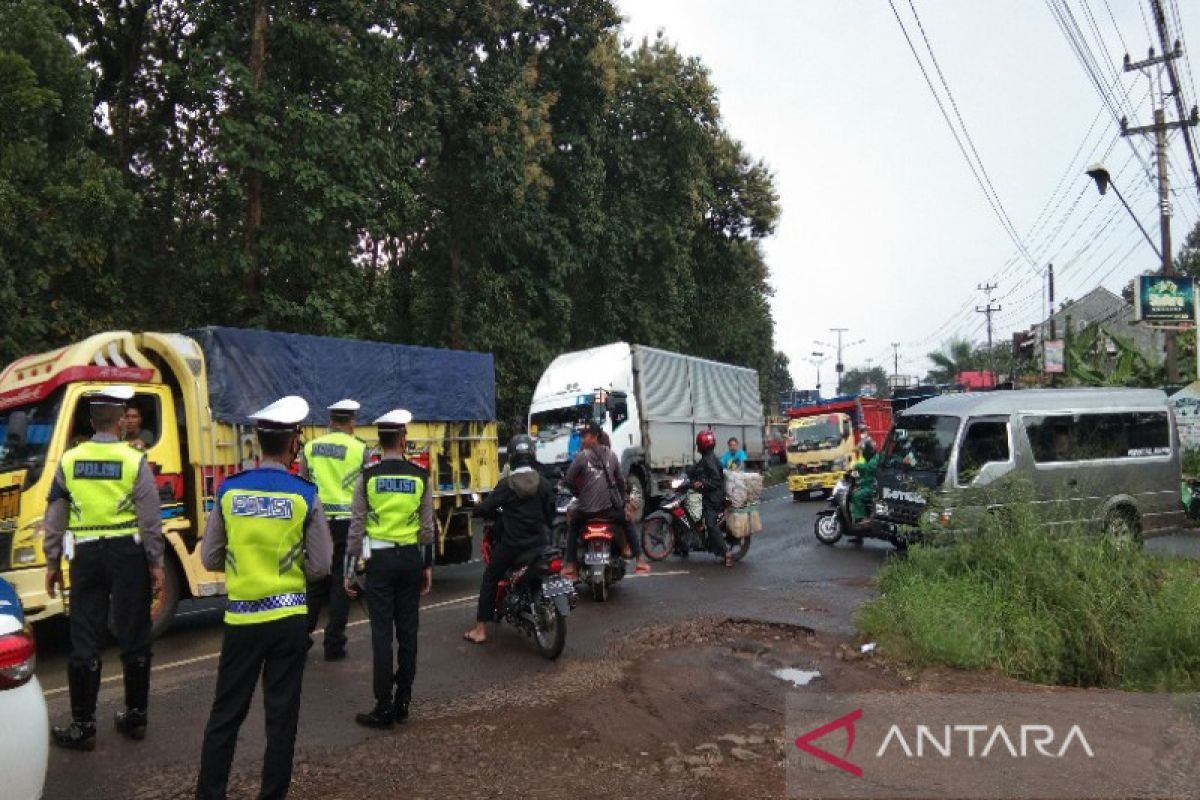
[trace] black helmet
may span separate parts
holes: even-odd
[[[875,456],[877,451],[874,442],[868,438],[862,445],[862,454],[865,459],[869,460]]]
[[[511,439],[508,448],[508,457],[510,464],[516,467],[533,465],[536,461],[536,444],[533,438],[526,434],[518,434]]]

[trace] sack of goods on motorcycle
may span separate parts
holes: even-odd
[[[742,508],[758,504],[763,490],[763,478],[761,474],[746,472],[725,471],[724,476],[726,498],[734,508]]]
[[[703,518],[703,496],[698,492],[692,491],[687,494],[685,501],[685,508],[690,518],[697,521]]]
[[[757,506],[763,490],[763,480],[761,474],[726,471],[725,476],[725,486],[726,496],[732,507],[726,517],[726,525],[730,534],[738,539],[761,532],[762,527],[761,519]]]

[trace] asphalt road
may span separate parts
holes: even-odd
[[[882,543],[819,545],[812,534],[813,518],[824,502],[793,503],[781,486],[767,491],[762,508],[764,531],[756,537],[743,563],[727,570],[708,554],[660,562],[649,576],[628,577],[615,587],[611,600],[602,606],[583,596],[569,620],[566,651],[558,662],[545,662],[522,634],[507,626],[493,627],[486,646],[467,645],[460,636],[472,623],[482,563],[436,568],[434,590],[423,602],[418,670],[413,707],[414,718],[426,707],[537,672],[550,675],[572,661],[598,659],[613,641],[639,627],[700,617],[720,616],[804,625],[824,632],[852,634],[852,612],[873,593],[872,576],[893,551]],[[137,744],[116,735],[109,722],[122,701],[119,659],[114,649],[106,653],[98,719],[100,726],[97,750],[89,755],[52,749],[45,800],[88,798],[137,798],[140,786],[155,769],[194,773],[214,688],[221,633],[221,601],[183,604],[171,630],[155,644],[149,738]],[[365,740],[371,734],[354,723],[353,715],[372,706],[368,630],[363,607],[352,607],[348,660],[324,663],[319,643],[313,650],[306,669],[297,756],[330,754]],[[66,638],[61,623],[39,629],[38,673],[54,722],[66,720],[69,712],[65,681]],[[263,750],[261,705],[255,704],[243,728],[234,770],[257,770]],[[1184,557],[1199,553],[1195,533],[1157,540],[1150,547]]]

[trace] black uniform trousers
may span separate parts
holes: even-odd
[[[539,545],[515,547],[502,542],[492,548],[489,562],[483,574],[477,611],[477,622],[496,621],[495,609],[496,593],[499,582],[520,556]]]
[[[728,549],[724,534],[719,525],[719,509],[705,501],[703,507],[703,514],[709,545],[710,551],[717,556],[724,557]]]
[[[329,519],[329,525],[334,547],[330,574],[322,579],[309,583],[306,600],[308,612],[307,617],[307,628],[309,635],[316,630],[322,609],[327,606],[329,610],[328,619],[324,634],[324,652],[329,655],[345,652],[347,642],[346,631],[350,601],[344,589],[344,573],[347,539],[350,522],[348,518]]]
[[[148,563],[143,546],[130,535],[98,539],[76,544],[74,555],[70,562],[70,628],[71,650],[68,667],[98,672],[100,668],[100,656],[109,635],[110,608],[115,637],[119,645],[122,662],[127,665],[151,655],[151,589]]]
[[[377,703],[390,705],[393,701],[393,686],[396,705],[407,705],[411,699],[411,690],[416,671],[420,594],[423,577],[424,561],[420,546],[414,545],[373,549],[366,562],[365,593],[370,621],[373,658],[373,690]],[[396,646],[395,662],[392,655],[393,640]]]
[[[267,741],[262,771],[259,800],[274,800],[286,797],[290,786],[308,640],[305,615],[294,615],[273,621],[241,625],[226,624],[219,662],[215,697],[204,736],[196,797],[200,800],[224,800],[239,730],[248,712],[256,686],[261,676]]]

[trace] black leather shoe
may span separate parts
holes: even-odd
[[[375,708],[369,713],[360,713],[356,715],[355,720],[358,724],[369,728],[378,729],[393,729],[395,716],[394,718],[393,710],[388,706],[381,704],[377,704]]]
[[[95,742],[96,732],[94,722],[85,722],[73,721],[69,725],[61,727],[53,727],[51,731],[52,739],[57,746],[66,749],[84,751],[91,751],[95,749]]]
[[[346,649],[334,651],[326,651],[324,654],[324,660],[328,662],[333,662],[343,660],[348,656]]]
[[[144,740],[147,723],[147,712],[137,709],[128,709],[116,712],[114,722],[117,731],[129,738],[135,740]]]
[[[409,705],[406,701],[405,703],[397,703],[393,708],[393,718],[396,723],[403,723],[409,716]]]

